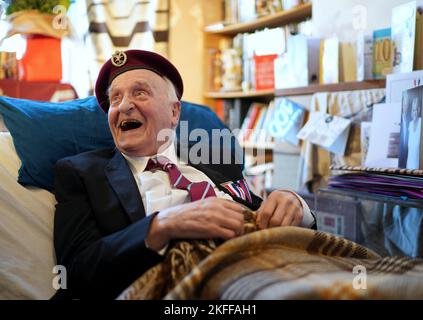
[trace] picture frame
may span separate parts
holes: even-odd
[[[422,141],[423,143],[421,126],[422,114],[423,92],[423,86],[419,86],[403,92],[401,111],[400,134],[400,140],[398,164],[399,168],[414,169],[419,169],[423,168],[423,162]]]

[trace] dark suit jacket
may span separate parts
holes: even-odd
[[[55,193],[57,201],[54,225],[54,241],[57,263],[67,268],[67,289],[55,297],[83,298],[88,297],[114,298],[147,270],[161,261],[163,257],[146,247],[144,242],[153,216],[146,217],[141,197],[136,182],[126,161],[119,151],[109,149],[84,153],[57,161],[55,172]],[[218,165],[190,164],[194,167],[206,174],[216,185],[221,190],[229,194],[220,184],[231,180],[235,181],[243,179],[241,165]],[[256,211],[263,200],[252,193],[252,204],[236,197],[235,201],[242,203]]]

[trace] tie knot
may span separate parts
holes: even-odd
[[[149,159],[146,167],[145,170],[148,171],[156,169],[160,169],[164,171],[169,171],[170,168],[174,166],[174,165],[167,157],[163,156],[157,156]]]

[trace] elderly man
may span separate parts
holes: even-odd
[[[63,159],[57,163],[55,188],[57,201],[54,237],[57,263],[66,266],[68,279],[65,295],[72,298],[97,297],[114,298],[148,269],[162,261],[169,241],[173,239],[204,239],[211,238],[230,239],[243,234],[243,205],[257,211],[259,228],[294,225],[315,228],[315,220],[305,202],[297,195],[288,191],[275,191],[264,201],[249,191],[238,164],[230,164],[186,163],[178,156],[174,141],[158,138],[163,131],[175,129],[179,121],[183,84],[179,71],[167,60],[156,53],[139,50],[129,50],[125,52],[118,52],[102,67],[96,85],[95,92],[99,105],[108,115],[109,126],[116,145],[116,149],[94,151]]]

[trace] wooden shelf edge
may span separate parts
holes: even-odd
[[[262,91],[240,92],[207,92],[204,94],[205,98],[222,99],[240,98],[263,97],[268,97],[293,96],[310,95],[315,93],[324,92],[356,91],[357,90],[382,89],[386,87],[386,80],[365,80],[367,81],[355,82],[348,82],[335,84],[317,85],[312,85],[305,87],[300,87],[285,89],[268,90]]]
[[[369,80],[357,82],[347,82],[335,84],[315,85],[311,85],[306,87],[302,87],[283,89],[276,89],[274,93],[276,97],[281,96],[289,96],[304,95],[308,95],[321,92],[329,92],[352,91],[360,90],[377,89],[381,89],[386,87],[386,80],[382,79],[383,80]]]
[[[248,149],[257,149],[272,150],[275,148],[275,144],[273,143],[267,143],[263,145],[259,145],[254,143],[240,143],[241,148]]]
[[[264,97],[268,96],[270,97],[274,96],[275,91],[273,90],[265,90],[261,91],[239,92],[207,92],[204,94],[205,98],[215,98],[220,99],[237,98],[241,98],[260,97]]]
[[[209,34],[228,35],[234,35],[238,33],[250,32],[253,31],[268,27],[268,28],[281,26],[290,23],[303,20],[312,16],[312,3],[305,3],[307,4],[302,4],[294,8],[259,18],[253,21],[230,25],[218,30],[208,30],[207,25],[204,29],[205,32]]]

